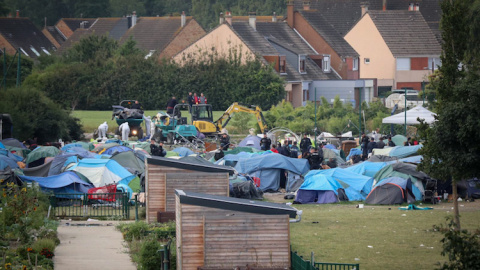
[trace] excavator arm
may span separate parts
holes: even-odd
[[[267,129],[266,121],[265,120],[261,110],[259,106],[250,106],[253,108],[250,108],[244,105],[238,104],[240,103],[235,102],[229,107],[219,119],[214,122],[214,123],[219,131],[223,128],[226,127],[232,116],[236,113],[241,112],[245,112],[250,114],[254,114],[256,118],[262,133]]]

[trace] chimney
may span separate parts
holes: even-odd
[[[132,17],[133,16],[129,15],[127,17],[127,29],[130,29],[132,26]]]
[[[310,1],[303,1],[303,10],[310,10]]]
[[[415,3],[414,10],[415,11],[420,11],[420,7],[419,3]]]
[[[414,3],[410,3],[408,9],[408,11],[413,11],[414,9]]]
[[[184,11],[182,11],[181,18],[181,27],[183,28],[186,24],[186,16]]]
[[[256,29],[256,12],[249,12],[249,24],[255,31]]]
[[[273,22],[277,22],[277,19],[276,12],[273,12],[272,21]]]
[[[385,11],[387,10],[387,0],[383,0],[383,6],[382,10]]]
[[[231,12],[227,11],[225,17],[226,22],[230,25],[232,25],[232,17]]]
[[[20,18],[20,11],[18,10],[16,10],[16,18]]]
[[[219,24],[221,24],[225,23],[225,20],[223,12],[220,13]]]
[[[368,8],[368,4],[366,3],[362,3],[361,6],[361,16],[365,15],[366,12],[367,14]]]
[[[134,27],[136,25],[137,19],[136,11],[133,11],[132,14],[132,20],[131,27]]]
[[[292,0],[288,0],[287,3],[287,22],[290,27],[290,28],[294,28],[295,24],[294,17],[294,1]]]

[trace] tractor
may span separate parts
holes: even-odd
[[[128,121],[128,123],[130,130],[129,138],[131,136],[135,136],[139,139],[143,138],[143,130],[141,126],[143,122],[143,111],[138,109],[131,109],[131,106],[134,104],[135,100],[122,100],[119,105],[112,105],[113,109],[112,120],[115,119],[117,124],[120,125]],[[117,127],[115,134],[117,135],[121,135],[119,130]]]
[[[197,134],[197,130],[195,126],[187,124],[187,117],[182,117],[181,113],[181,109],[185,108],[189,110],[189,104],[178,104],[174,107],[173,114],[168,114],[163,112],[159,112],[152,120],[155,127],[154,139],[158,141],[166,141],[167,144],[174,144],[178,141],[183,142],[189,142],[196,141]]]

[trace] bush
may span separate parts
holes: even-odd
[[[158,250],[162,249],[162,246],[157,240],[153,239],[149,239],[144,242],[143,243],[140,252],[140,269],[151,270],[161,269],[162,265],[162,259],[160,253],[157,253]]]
[[[149,225],[145,222],[141,221],[140,222],[128,223],[123,224],[117,227],[122,233],[125,240],[129,242],[133,240],[134,239],[140,239],[144,237],[146,233],[149,229]]]
[[[35,252],[40,253],[42,250],[47,249],[51,251],[52,252],[54,252],[56,245],[55,240],[46,238],[42,238],[33,243],[32,247]]]

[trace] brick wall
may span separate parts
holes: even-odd
[[[14,55],[16,51],[16,50],[1,34],[0,37],[0,47],[2,51],[4,47],[6,50],[7,54],[12,55]]]
[[[411,60],[411,70],[423,70],[428,69],[428,58],[426,57],[412,57]]]
[[[413,88],[415,90],[421,91],[421,82],[398,82],[397,85],[396,89],[401,89],[405,87],[409,88]]]
[[[205,30],[198,24],[196,20],[193,19],[188,22],[184,28],[180,30],[180,32],[167,46],[159,55],[159,61],[163,58],[171,58],[199,39],[206,34]]]
[[[63,20],[61,20],[55,25],[68,39],[73,33],[73,32]]]

